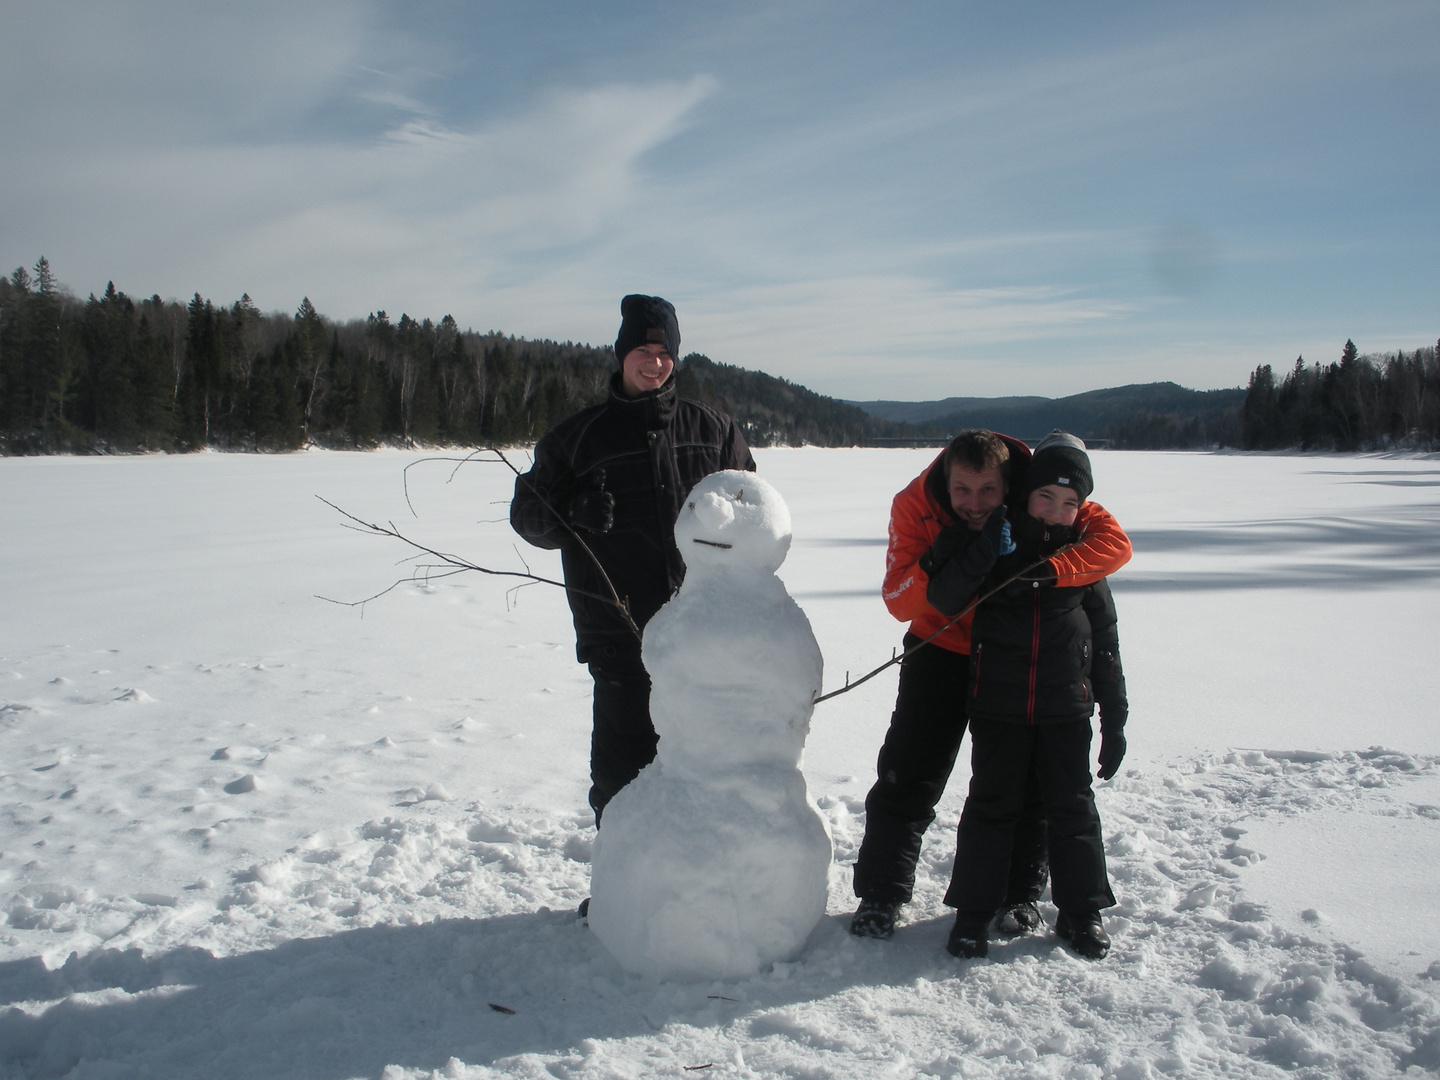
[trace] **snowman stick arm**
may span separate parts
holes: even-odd
[[[566,530],[575,544],[579,546],[594,565],[608,593],[598,594],[564,585],[567,591],[590,597],[612,605],[619,611],[637,640],[643,640],[642,631],[635,622],[626,601],[620,597],[602,563],[587,543],[571,525],[564,515],[559,513],[536,485],[509,460],[499,447],[486,447],[515,474],[518,480],[524,482],[538,500]]]
[[[970,614],[981,603],[1031,571],[1037,568],[1060,552],[1052,552],[1043,558],[1023,567],[985,593],[978,595],[965,607],[929,636],[852,682],[848,679],[842,688],[814,697],[813,703],[818,704],[854,689],[891,667],[898,664],[920,648],[928,644],[952,626]],[[1062,551],[1073,545],[1067,545]]]
[[[618,604],[633,628],[627,607],[615,598],[569,586],[565,582],[547,578],[529,571],[528,566],[525,571],[498,570],[473,563],[459,556],[438,551],[404,535],[391,522],[384,525],[366,521],[346,511],[318,495],[319,500],[353,523],[347,526],[357,531],[396,539],[412,548],[420,555],[428,555],[438,560],[438,564],[419,564],[412,574],[395,582],[373,595],[359,601],[342,601],[322,596],[316,598],[345,606],[361,606],[391,591],[399,585],[414,581],[426,582],[464,572],[471,571],[491,576],[518,577],[530,582],[553,585],[604,602]]]

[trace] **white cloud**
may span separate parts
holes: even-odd
[[[6,247],[47,254],[62,276],[82,290],[97,289],[123,265],[138,279],[120,286],[141,291],[206,292],[230,300],[246,289],[260,302],[292,307],[302,293],[328,298],[341,318],[391,303],[426,311],[525,276],[523,266],[538,253],[584,244],[618,216],[635,211],[641,158],[679,131],[696,104],[714,89],[710,80],[698,76],[686,82],[552,91],[526,113],[464,132],[430,122],[409,121],[366,145],[287,142],[261,146],[193,145],[135,150],[89,145],[61,154],[46,150],[12,155],[0,171],[12,203],[28,211],[7,227]]]
[[[30,264],[41,253],[82,294],[112,279],[125,291],[232,300],[247,290],[262,307],[292,309],[307,293],[324,314],[347,319],[380,307],[516,333],[604,343],[613,337],[623,292],[659,292],[679,304],[686,346],[850,397],[1010,392],[1022,376],[1030,393],[1167,377],[1204,386],[1241,382],[1269,341],[1277,355],[1314,336],[1306,317],[1340,318],[1301,293],[1339,287],[1316,267],[1345,264],[1366,326],[1423,318],[1372,297],[1396,294],[1394,239],[1361,212],[1300,210],[1294,189],[1356,191],[1377,204],[1393,177],[1424,173],[1434,150],[1411,144],[1389,170],[1346,167],[1336,131],[1367,132],[1401,110],[1369,81],[1347,91],[1359,120],[1308,107],[1308,96],[1350,57],[1383,72],[1389,55],[1413,67],[1428,15],[1413,3],[1352,10],[1246,5],[1133,17],[1122,3],[1106,26],[1072,43],[1041,9],[979,19],[994,40],[966,37],[973,13],[939,20],[933,34],[958,43],[952,62],[906,65],[907,30],[925,21],[904,5],[890,16],[819,3],[805,19],[769,6],[665,17],[645,23],[653,64],[557,62],[551,45],[606,56],[637,27],[577,6],[534,14],[459,10],[445,29],[384,0],[198,5],[162,0],[123,4],[13,4],[0,35],[0,100],[22,103],[0,113],[0,257]],[[625,70],[670,72],[644,81],[601,81]],[[1189,228],[1187,244],[1161,243],[1176,221]],[[828,12],[857,25],[815,24]]]
[[[106,0],[52,0],[52,2],[7,4],[0,41],[0,99],[25,102],[24,108],[7,108],[3,127],[9,141],[23,135],[29,145],[153,145],[176,141],[212,140],[306,111],[356,74],[371,31],[374,5],[358,0],[309,0],[301,5],[274,0],[199,5],[183,0],[113,3]]]

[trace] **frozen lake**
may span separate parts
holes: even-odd
[[[894,699],[894,671],[816,708],[804,771],[836,842],[829,911],[802,958],[750,980],[695,986],[654,985],[624,974],[569,912],[588,891],[588,673],[575,663],[568,611],[559,590],[467,575],[400,587],[358,609],[322,602],[366,598],[409,572],[400,545],[349,531],[317,497],[488,566],[558,575],[558,555],[523,547],[505,523],[512,474],[496,463],[420,463],[401,476],[420,453],[0,459],[0,1061],[7,1076],[586,1077],[655,1075],[828,1076],[1393,1075],[1407,1064],[1440,1069],[1440,669],[1440,460],[1423,457],[1095,453],[1096,498],[1130,531],[1136,558],[1113,579],[1131,702],[1130,753],[1119,778],[1097,789],[1119,906],[1107,915],[1116,950],[1100,965],[1078,962],[1044,933],[995,948],[989,961],[959,964],[942,951],[948,912],[941,904],[967,772],[963,755],[923,854],[921,886],[893,943],[858,942],[843,932],[865,794]],[[759,468],[790,503],[796,542],[780,573],[816,630],[830,689],[888,659],[903,632],[878,599],[890,497],[931,461],[933,450],[758,450]]]

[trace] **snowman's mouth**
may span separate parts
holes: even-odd
[[[723,549],[732,549],[733,545],[725,543],[710,541],[699,538],[692,538],[692,541],[696,543]]]

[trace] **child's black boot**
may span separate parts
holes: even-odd
[[[961,959],[968,959],[984,957],[988,954],[988,921],[977,924],[962,913],[957,913],[956,921],[949,934],[946,949],[952,955]]]
[[[1086,958],[1096,960],[1105,958],[1111,948],[1111,942],[1103,927],[1099,912],[1088,912],[1076,914],[1068,914],[1062,911],[1058,916],[1055,928],[1057,936],[1068,942],[1075,952]]]

